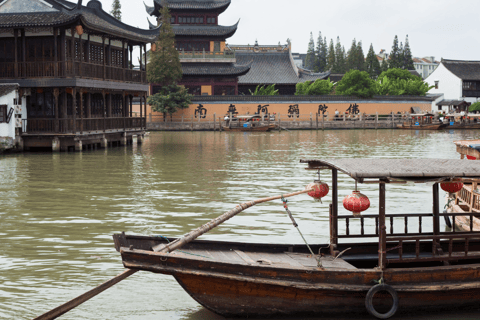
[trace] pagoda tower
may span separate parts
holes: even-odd
[[[238,95],[238,81],[239,77],[248,73],[251,64],[237,66],[235,52],[226,47],[226,40],[235,34],[239,22],[231,26],[218,26],[218,17],[230,6],[231,0],[154,0],[154,5],[150,7],[146,5],[147,14],[157,17],[157,25],[149,23],[151,28],[156,28],[161,21],[162,2],[167,2],[170,11],[172,28],[175,34],[176,46],[179,52],[183,75],[179,84],[185,86],[192,95]],[[152,84],[151,93],[154,94],[160,90],[160,85]]]

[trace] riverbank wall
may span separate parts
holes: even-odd
[[[189,108],[181,110],[172,115],[165,116],[147,109],[147,129],[162,131],[215,131],[226,125],[225,117],[236,117],[257,114],[263,117],[261,122],[265,124],[275,124],[279,129],[296,130],[366,129],[391,129],[406,120],[410,114],[431,112],[434,98],[430,97],[383,96],[366,99],[342,96],[195,96]]]

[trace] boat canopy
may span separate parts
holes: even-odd
[[[364,182],[364,179],[378,179],[387,181],[394,180],[422,182],[429,182],[434,181],[439,182],[452,179],[457,179],[468,180],[480,178],[480,164],[475,161],[469,161],[458,159],[364,159],[350,158],[348,159],[310,160],[300,160],[301,163],[308,163],[308,169],[314,170],[323,169],[335,169],[348,175],[359,182]]]

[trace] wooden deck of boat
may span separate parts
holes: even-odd
[[[307,270],[318,267],[316,259],[310,254],[287,252],[280,253],[254,252],[247,252],[239,250],[201,250],[192,248],[174,251],[169,255],[174,255],[180,258],[192,258],[217,262],[232,263],[239,265],[252,266],[265,266],[282,268],[286,269]],[[320,257],[322,268],[329,269],[343,270],[358,269],[341,258],[334,258],[329,255]]]

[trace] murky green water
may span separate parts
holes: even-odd
[[[452,141],[479,137],[479,131],[433,132],[425,131],[359,130],[355,131],[298,131],[266,133],[229,133],[197,132],[151,133],[143,145],[77,153],[30,153],[0,157],[0,319],[30,319],[94,287],[124,270],[119,255],[114,249],[111,234],[123,231],[131,234],[179,236],[247,200],[301,190],[316,176],[313,172],[305,170],[298,160],[327,157],[458,158]],[[60,319],[224,319],[205,310],[186,294],[171,277],[140,272],[65,315]],[[201,238],[253,242],[302,243],[301,238],[286,216],[281,201],[255,206]],[[307,240],[313,243],[328,242],[328,200],[321,204],[310,200],[307,195],[291,198],[289,206]],[[431,212],[431,187],[423,185],[387,185],[387,212]],[[377,212],[377,188],[373,185],[361,186],[361,191],[369,196],[372,203],[371,212]],[[354,182],[340,175],[339,199],[353,191]],[[462,319],[470,319],[471,314],[465,314]],[[448,319],[439,315],[435,318]]]

